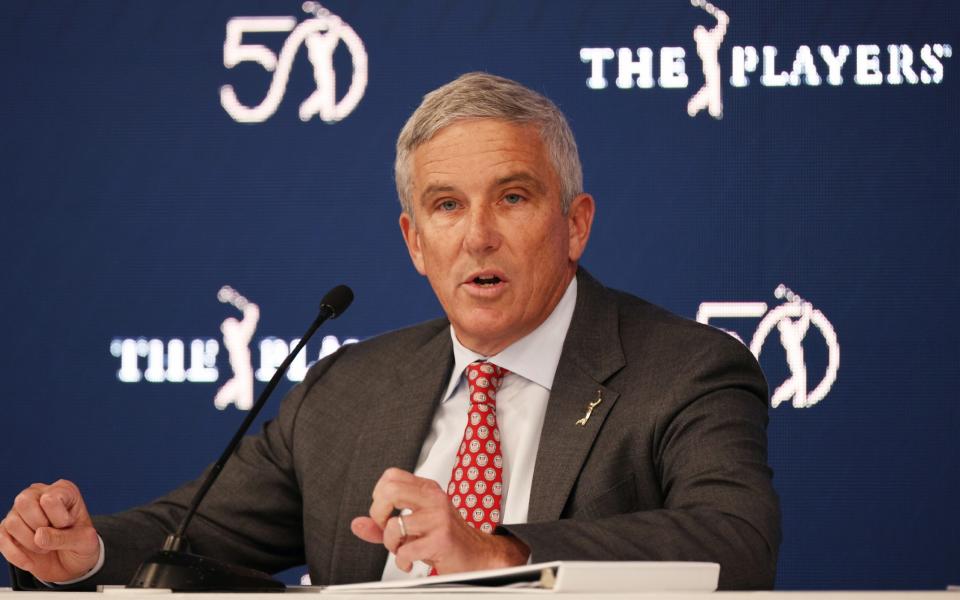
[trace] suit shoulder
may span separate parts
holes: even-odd
[[[448,330],[449,322],[446,318],[438,318],[432,320],[390,331],[376,335],[353,345],[352,353],[366,355],[386,352],[390,353],[412,351],[421,347],[431,341],[438,335]]]
[[[628,293],[616,290],[610,290],[618,305],[622,341],[626,352],[639,349],[645,352],[654,350],[660,361],[687,363],[692,360],[711,362],[716,361],[745,363],[759,369],[756,360],[744,344],[724,331],[682,316]]]
[[[626,367],[618,375],[622,385],[628,388],[661,390],[656,396],[663,405],[675,409],[714,391],[732,389],[746,390],[760,400],[765,410],[768,391],[765,377],[755,357],[745,345],[729,334],[720,330],[677,315],[663,308],[624,292],[610,290],[618,309],[620,341]]]
[[[412,355],[435,340],[447,331],[450,323],[444,318],[438,318],[418,324],[379,334],[361,341],[343,345],[338,351],[314,364],[304,380],[308,386],[325,374],[347,371],[352,371],[356,368],[366,372],[387,366],[400,357]]]

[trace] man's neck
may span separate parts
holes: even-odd
[[[454,391],[464,368],[471,362],[478,359],[488,359],[500,366],[547,389],[551,389],[565,338],[569,329],[578,295],[577,283],[575,277],[568,285],[554,309],[544,322],[533,331],[510,345],[495,355],[484,355],[471,350],[460,343],[451,326],[450,333],[453,345],[454,361],[454,370],[444,400],[448,399]]]

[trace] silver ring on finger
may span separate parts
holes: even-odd
[[[397,516],[398,524],[400,532],[401,538],[401,542],[407,538],[407,533],[405,525],[402,514]]]

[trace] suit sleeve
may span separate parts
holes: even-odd
[[[644,506],[639,510],[611,515],[622,507],[623,486],[596,495],[595,499],[567,509],[560,521],[505,526],[504,532],[516,536],[531,548],[533,562],[556,560],[657,560],[718,562],[721,566],[720,589],[772,589],[780,537],[779,505],[767,463],[767,415],[766,384],[756,361],[741,344],[729,337],[729,343],[712,344],[688,359],[689,371],[680,373],[670,391],[663,394],[652,436],[637,433],[637,443],[651,443],[642,465],[633,462],[636,472],[631,482],[644,482],[641,472],[654,471],[659,506]],[[614,427],[635,415],[622,397],[603,425]]]
[[[278,417],[266,423],[258,435],[245,437],[208,494],[186,533],[191,552],[272,573],[304,563],[302,504],[296,467],[291,449],[298,414],[307,392],[345,349],[312,367],[304,381],[293,389],[282,402]],[[144,559],[161,547],[167,535],[176,530],[196,490],[202,481],[201,477],[148,504],[114,515],[94,517],[94,523],[105,544],[105,562],[103,568],[83,584],[126,584]]]

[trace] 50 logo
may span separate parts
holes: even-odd
[[[836,380],[840,362],[840,347],[834,327],[822,312],[781,283],[774,292],[774,296],[785,302],[768,310],[766,302],[702,302],[695,317],[698,322],[710,324],[711,319],[738,318],[761,318],[748,346],[750,350],[758,360],[769,335],[777,328],[790,373],[789,377],[772,392],[771,405],[774,409],[786,401],[791,401],[794,408],[807,408],[816,405],[827,395]],[[808,385],[808,372],[803,343],[811,325],[819,331],[827,347],[827,360],[826,371],[817,385],[810,389]],[[724,329],[730,335],[745,343],[736,331]]]
[[[224,46],[224,66],[230,69],[243,62],[255,62],[274,75],[262,101],[255,106],[246,106],[240,102],[232,85],[226,84],[220,88],[221,105],[235,121],[243,123],[257,123],[266,121],[275,113],[284,97],[294,59],[301,45],[306,45],[308,58],[312,66],[316,90],[299,105],[299,118],[306,122],[316,115],[325,122],[334,123],[343,119],[355,109],[363,96],[367,83],[367,54],[362,41],[353,29],[341,19],[315,2],[303,3],[303,10],[314,16],[298,24],[294,17],[236,17],[227,22]],[[342,41],[352,58],[352,73],[349,87],[343,98],[336,99],[336,74],[333,62],[334,52]],[[278,55],[264,45],[243,43],[243,36],[248,33],[289,33]]]

